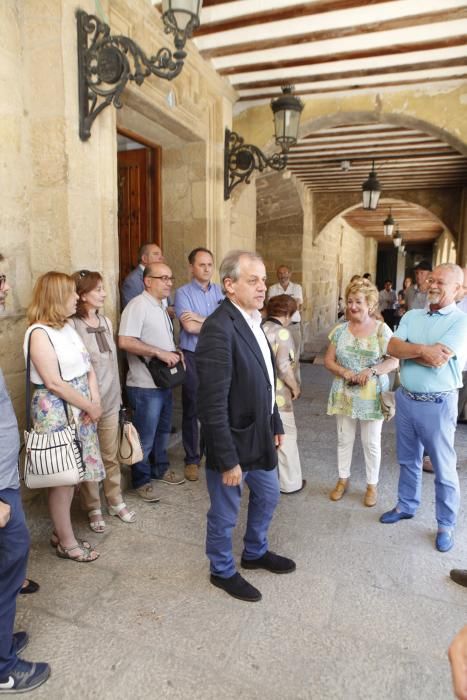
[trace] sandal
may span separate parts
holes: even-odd
[[[90,529],[94,531],[94,532],[98,534],[102,534],[105,530],[105,522],[103,518],[101,509],[95,509],[88,512],[89,524]],[[98,516],[98,519],[92,520],[90,518],[94,516]]]
[[[54,548],[56,549],[59,543],[59,539],[56,533],[53,530],[50,540],[50,545]],[[79,538],[76,538],[76,540],[80,546],[86,549],[92,550],[93,552],[93,546],[88,542]]]
[[[58,543],[56,551],[59,558],[68,559],[80,563],[85,563],[95,561],[101,555],[94,550],[86,548],[82,546],[78,543],[71,547],[67,548]],[[81,554],[76,557],[70,555],[70,551],[71,552],[76,550],[80,550]]]
[[[136,518],[136,513],[133,511],[128,511],[127,506],[123,501],[122,503],[115,505],[108,505],[108,510],[110,515],[113,515],[119,517],[119,519],[126,523],[131,523],[135,522]],[[126,513],[121,512],[126,509],[127,511]]]

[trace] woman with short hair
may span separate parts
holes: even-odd
[[[29,324],[24,341],[24,352],[26,360],[29,346],[31,365],[31,381],[35,385],[31,402],[32,423],[35,430],[42,433],[59,431],[73,420],[83,449],[83,461],[85,468],[85,480],[99,481],[105,476],[99,448],[96,424],[102,413],[96,378],[89,355],[76,331],[67,323],[67,319],[75,313],[78,297],[76,293],[74,280],[64,273],[51,271],[39,277],[34,287],[32,299],[27,312]],[[99,555],[88,543],[75,537],[71,521],[70,510],[74,492],[74,486],[61,486],[48,489],[48,505],[54,528],[51,543],[56,548],[57,556],[79,562],[95,561]]]
[[[345,296],[347,310],[346,321],[335,326],[329,334],[330,342],[325,355],[324,364],[334,375],[328,403],[327,415],[336,415],[338,439],[337,449],[339,478],[330,496],[331,500],[339,501],[347,491],[357,422],[360,421],[361,437],[365,460],[367,488],[363,504],[370,507],[376,504],[381,455],[381,434],[383,419],[380,402],[380,392],[389,389],[387,373],[397,368],[398,360],[387,355],[387,346],[392,332],[386,324],[378,319],[378,289],[366,279],[361,278],[353,281],[346,287]]]
[[[102,407],[102,415],[98,422],[97,427],[101,453],[105,469],[103,488],[110,514],[116,516],[125,523],[133,523],[136,519],[136,514],[127,508],[122,495],[120,465],[118,457],[119,433],[119,412],[121,404],[121,391],[116,348],[110,319],[100,313],[103,307],[106,294],[101,273],[87,270],[82,270],[73,274],[78,298],[76,312],[70,321],[80,336],[90,356],[92,365],[96,374]],[[103,533],[105,529],[105,522],[102,514],[98,482],[87,482],[82,484],[80,491],[81,503],[88,516],[90,528],[97,533]]]

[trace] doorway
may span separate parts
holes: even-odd
[[[119,251],[119,283],[120,287],[127,274],[138,265],[138,250],[143,243],[154,242],[161,247],[161,213],[161,147],[148,143],[128,131],[119,130],[117,134],[118,188],[118,229]]]

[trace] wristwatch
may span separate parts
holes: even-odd
[[[377,376],[377,372],[375,367],[372,367],[370,370],[373,377]]]

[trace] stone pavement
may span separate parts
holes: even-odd
[[[236,601],[208,583],[208,567],[204,552],[205,518],[208,502],[204,480],[182,486],[160,485],[161,503],[145,504],[130,490],[125,499],[138,513],[138,521],[130,526],[106,515],[107,531],[102,537],[91,533],[77,506],[73,514],[81,535],[100,545],[101,557],[96,563],[78,564],[57,558],[48,543],[50,528],[42,495],[27,509],[33,542],[28,574],[42,584],[39,593],[19,597],[17,629],[27,629],[32,639],[24,658],[51,662],[52,678],[31,696],[37,699],[178,698],[182,699],[355,700],[444,700],[452,697],[446,650],[456,631],[467,621],[467,590],[449,581],[450,567],[467,567],[466,514],[463,507],[454,550],[442,555],[433,548],[435,535],[433,476],[424,475],[422,508],[415,519],[390,526],[380,525],[377,517],[395,504],[397,477],[393,423],[383,428],[383,459],[379,504],[370,510],[362,505],[365,481],[361,448],[354,452],[354,470],[350,490],[340,503],[332,503],[327,496],[336,479],[335,420],[324,415],[330,377],[323,367],[302,364],[303,395],[296,407],[303,466],[309,486],[300,494],[282,497],[270,533],[270,549],[294,557],[298,571],[282,577],[262,571],[248,571],[248,579],[262,591],[263,601],[253,604]],[[462,425],[457,434],[461,487],[467,489],[467,427]],[[182,463],[180,444],[172,450],[173,465]],[[240,558],[242,526],[235,536],[235,553]]]

